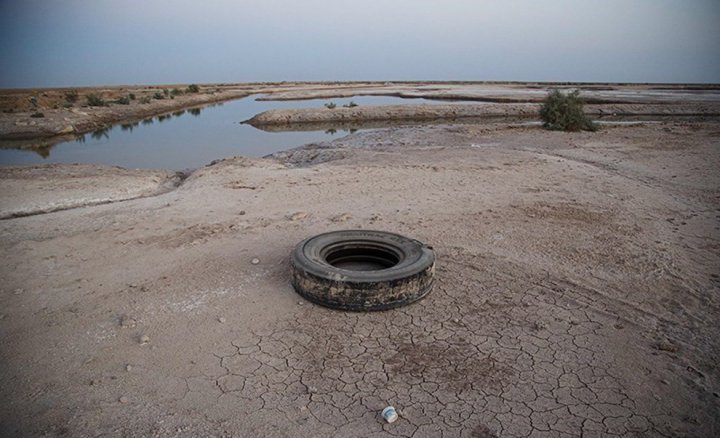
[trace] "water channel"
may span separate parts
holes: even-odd
[[[358,105],[432,104],[439,102],[422,99],[405,99],[394,97],[370,96],[356,96],[351,98],[293,101],[257,101],[253,95],[245,98],[196,109],[181,111],[153,117],[136,123],[120,124],[47,147],[28,149],[0,148],[0,165],[20,165],[50,163],[88,163],[114,165],[129,168],[159,168],[177,170],[193,169],[207,164],[216,159],[238,155],[260,157],[279,151],[294,148],[308,143],[330,140],[347,134],[350,130],[336,129],[290,132],[266,132],[241,123],[259,113],[272,109],[299,108],[321,108],[331,101],[338,106],[349,105],[351,101]]]

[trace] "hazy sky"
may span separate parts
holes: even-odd
[[[171,0],[0,0],[0,87],[78,86],[82,85],[303,80],[485,80],[665,82],[720,82],[720,0],[705,0],[331,0],[185,1]]]

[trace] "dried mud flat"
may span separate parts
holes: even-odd
[[[0,433],[5,436],[403,436],[717,436],[720,432],[720,278],[720,173],[720,124],[706,121],[607,127],[596,133],[560,133],[503,124],[397,128],[357,133],[335,141],[281,153],[271,159],[232,158],[198,170],[174,190],[154,196],[0,221],[1,274],[0,355]],[[333,311],[304,302],[289,286],[288,256],[295,243],[312,234],[343,228],[371,228],[401,233],[432,244],[438,258],[436,288],[425,300],[397,310],[367,314]],[[80,166],[57,180],[93,188],[99,194],[119,190],[111,179],[98,179],[95,165],[83,177]],[[399,409],[400,420],[384,425],[378,414],[389,403]],[[164,176],[142,174],[137,177],[162,185]],[[28,201],[52,188],[28,188]],[[57,193],[70,196],[59,183]],[[0,180],[5,194],[9,179]]]

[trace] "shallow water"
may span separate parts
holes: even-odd
[[[361,96],[350,98],[294,101],[256,101],[254,96],[202,108],[153,117],[137,123],[116,125],[110,128],[89,133],[75,140],[62,142],[51,146],[32,149],[0,149],[0,165],[11,165],[53,163],[88,163],[114,165],[130,168],[160,168],[178,170],[197,168],[217,159],[238,155],[258,157],[314,142],[330,140],[347,134],[350,130],[336,129],[296,132],[266,132],[240,123],[261,112],[273,109],[296,108],[320,108],[332,100],[337,106],[346,105],[352,101],[359,105],[431,104],[439,102],[422,99],[404,99],[395,97]]]

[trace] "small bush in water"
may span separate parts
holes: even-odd
[[[329,102],[331,103],[327,103],[326,102],[325,107],[329,109],[333,109],[336,108],[336,104],[333,102]]]
[[[549,93],[544,102],[540,111],[540,115],[544,128],[552,130],[575,131],[585,130],[590,131],[597,131],[597,125],[586,116],[583,110],[583,103],[579,96],[579,91],[577,90],[567,94],[563,94],[558,90],[554,90]]]

